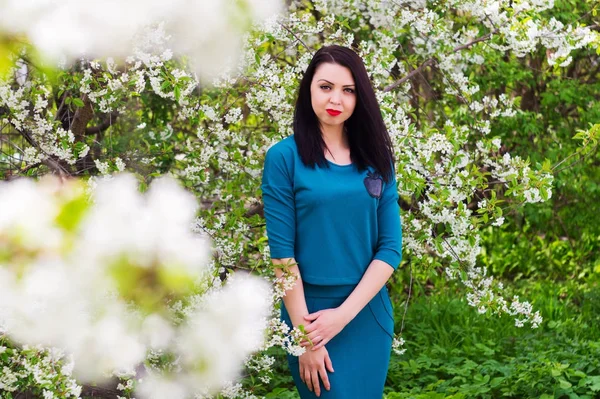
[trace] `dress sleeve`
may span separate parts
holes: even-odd
[[[271,147],[266,153],[261,187],[269,246],[272,259],[294,258],[295,236],[295,201],[293,189],[293,171],[290,159],[286,159],[285,155],[279,148]]]
[[[385,262],[391,266],[394,270],[397,269],[402,258],[402,233],[400,213],[398,202],[398,193],[395,175],[393,170],[390,182],[386,183],[382,197],[379,203],[377,212],[378,224],[378,235],[377,246],[374,258]]]

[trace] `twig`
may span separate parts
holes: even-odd
[[[420,66],[412,71],[410,73],[399,80],[388,86],[383,89],[383,92],[388,92],[396,88],[411,78],[415,75],[420,73],[424,68],[434,63],[436,61],[432,58],[431,58],[426,61]]]
[[[281,26],[298,40],[307,50],[312,51],[312,49],[307,45],[293,32],[285,25],[281,23],[280,24]]]
[[[572,154],[571,154],[562,160],[552,167],[552,171],[554,172],[557,167],[568,160],[569,159],[575,156],[580,155],[582,149],[579,149],[579,150]],[[568,169],[572,166],[580,162],[588,156],[588,154],[584,155],[583,155],[578,159],[565,167],[558,170],[554,173],[558,173],[564,170]],[[595,145],[589,153],[590,155],[598,146],[599,145]]]
[[[409,289],[407,298],[405,304],[404,310],[401,323],[400,333],[402,333],[404,329],[405,322],[405,318],[407,313],[408,305],[411,297],[413,280],[413,274],[412,263],[409,262],[410,272],[410,280],[408,289]]]

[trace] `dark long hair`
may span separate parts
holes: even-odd
[[[321,63],[331,63],[343,66],[350,70],[355,81],[356,105],[352,114],[344,123],[347,134],[352,162],[361,170],[371,167],[377,171],[387,183],[391,178],[394,159],[391,141],[382,117],[380,108],[363,61],[353,50],[341,46],[333,45],[320,48],[313,57],[301,81],[295,108],[293,125],[295,141],[301,158],[304,164],[313,168],[317,165],[324,167],[329,167],[324,155],[325,145],[321,132],[318,119],[312,107],[311,100],[310,86],[316,69]]]

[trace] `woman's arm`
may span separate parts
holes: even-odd
[[[313,313],[304,317],[305,320],[312,323],[306,328],[309,338],[316,343],[312,350],[317,350],[325,345],[349,323],[350,323],[381,289],[385,284],[395,270],[390,265],[380,260],[374,259],[370,264],[359,283],[345,301],[338,308],[326,309]]]
[[[359,283],[348,298],[338,308],[348,323],[356,317],[360,312],[383,287],[395,270],[385,262],[375,259],[370,264],[367,270]]]
[[[283,300],[292,322],[292,328],[304,324],[310,324],[302,318],[308,313],[301,276],[294,257],[295,235],[296,231],[295,198],[293,190],[293,163],[288,151],[280,145],[275,145],[266,153],[262,185],[265,216],[272,262],[275,266],[275,274],[279,279],[284,273],[283,268],[297,276],[294,286],[285,293]],[[333,372],[333,365],[325,347],[317,351],[307,351],[299,357],[299,369],[300,377],[310,390],[319,396],[321,391],[319,379],[322,381],[325,389],[330,389],[327,371]]]
[[[271,259],[274,266],[280,265],[284,267],[280,268],[275,267],[275,274],[278,279],[284,275],[284,268],[296,276],[296,280],[294,286],[290,289],[286,291],[283,300],[293,325],[291,328],[297,327],[302,324],[307,324],[304,319],[304,316],[308,315],[308,311],[304,294],[302,280],[298,266],[294,258],[285,258],[281,259]]]
[[[319,351],[307,351],[299,357],[299,373],[302,380],[307,386],[310,391],[314,391],[317,396],[320,396],[321,391],[319,379],[321,380],[325,389],[329,391],[331,387],[328,376],[327,371],[334,372],[332,362],[326,349],[321,347]],[[301,324],[309,324],[303,319],[308,313],[300,272],[294,258],[283,258],[281,259],[272,259],[272,264],[283,266],[282,268],[275,267],[275,273],[277,278],[281,278],[284,274],[283,267],[296,276],[296,281],[293,287],[285,292],[283,300],[293,325],[292,327],[296,327]]]
[[[285,293],[283,300],[292,322],[294,328],[301,324],[306,324],[303,317],[308,314],[300,272],[294,257],[296,226],[295,197],[293,189],[293,172],[290,161],[288,151],[280,145],[273,146],[266,154],[261,188],[271,257],[275,270],[276,277],[280,278],[285,274],[283,269],[288,270],[298,277],[293,287]]]

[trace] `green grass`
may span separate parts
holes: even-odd
[[[386,385],[386,398],[497,398],[504,397],[527,398],[600,398],[600,290],[596,284],[591,287],[565,283],[546,283],[536,282],[515,291],[531,301],[544,318],[544,323],[537,329],[515,327],[512,318],[481,315],[467,305],[463,294],[454,286],[436,289],[435,296],[420,295],[412,300],[408,309],[403,336],[406,340],[407,352],[401,357],[393,356]],[[396,317],[400,320],[403,309],[396,305]]]

